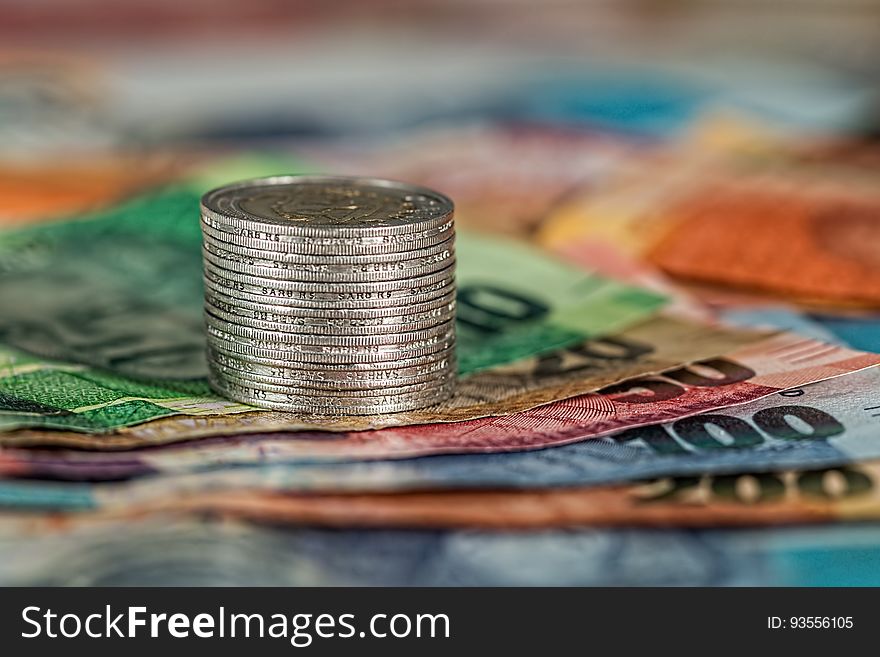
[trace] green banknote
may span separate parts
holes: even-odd
[[[255,409],[217,397],[207,385],[202,312],[203,288],[198,205],[201,192],[219,182],[280,170],[277,163],[257,160],[233,165],[101,212],[63,222],[0,233],[0,413],[0,429],[43,427],[96,433],[173,414],[210,415],[250,411]],[[546,257],[524,245],[473,235],[459,235],[457,277],[460,305],[458,354],[462,373],[473,372],[565,346],[633,324],[656,311],[665,301],[659,295],[574,269]]]

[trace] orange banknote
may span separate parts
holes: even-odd
[[[670,228],[646,253],[648,260],[673,276],[699,281],[732,285],[799,297],[858,302],[880,305],[880,193],[865,193],[861,190],[801,190],[788,186],[739,182],[706,186],[679,200],[663,210]]]
[[[822,305],[880,306],[880,189],[876,184],[880,177],[869,155],[878,151],[864,148],[853,155],[851,150],[784,151],[771,156],[725,158],[682,152],[661,153],[628,166],[596,188],[582,190],[551,211],[537,236],[539,242],[562,256],[588,262],[596,250],[614,251],[683,282],[706,284],[790,298]]]

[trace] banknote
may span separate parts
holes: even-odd
[[[873,311],[855,310],[831,312],[827,309],[785,303],[773,298],[717,287],[685,285],[672,279],[651,264],[606,241],[570,241],[553,248],[557,254],[570,262],[608,276],[664,294],[670,299],[666,309],[682,316],[704,321],[719,320],[726,324],[751,328],[770,328],[792,331],[811,338],[873,352],[880,352],[880,317]]]
[[[62,509],[126,509],[216,491],[251,490],[290,491],[353,491],[462,488],[581,486],[675,474],[771,470],[789,461],[795,464],[839,463],[874,454],[873,432],[877,421],[876,405],[868,402],[880,374],[877,367],[829,381],[809,394],[815,404],[770,402],[767,398],[800,399],[811,387],[780,390],[751,381],[776,379],[797,382],[797,372],[756,375],[752,380],[718,385],[693,378],[701,366],[613,385],[603,393],[558,403],[534,411],[493,420],[387,430],[332,437],[300,435],[256,436],[249,440],[210,439],[206,444],[188,448],[106,454],[7,449],[0,452],[0,505]],[[389,461],[314,464],[319,458],[343,460],[413,456],[449,452],[531,450],[554,445],[555,449],[503,454],[478,454]],[[704,412],[735,403],[746,404],[725,414]],[[855,383],[864,397],[846,396]],[[745,403],[750,399],[762,399],[763,407]],[[651,423],[676,418],[668,426]],[[673,383],[680,387],[676,394],[665,384]],[[610,433],[605,440],[585,440]],[[666,399],[656,399],[663,389]]]
[[[358,491],[469,489],[539,489],[601,485],[659,477],[768,472],[780,469],[815,469],[880,458],[880,398],[880,368],[875,367],[855,374],[777,393],[755,402],[658,425],[634,428],[604,437],[546,449],[500,454],[447,455],[405,460],[276,467],[276,482],[283,481],[282,471],[295,468],[297,476],[289,475],[289,486],[278,484],[275,489],[319,491],[349,490]],[[21,477],[30,469],[46,477],[72,477],[58,462],[49,462],[59,470],[18,464]],[[163,467],[141,461],[127,474],[154,473]],[[257,453],[257,446],[235,445],[242,454],[231,461],[257,461],[244,453]],[[121,474],[130,463],[121,455],[106,468],[116,467]],[[271,469],[272,446],[264,445],[263,467]],[[100,468],[84,467],[80,478],[97,477]],[[13,505],[23,498],[14,492]],[[273,489],[269,482],[262,488]]]
[[[555,210],[541,230],[540,242],[559,249],[570,249],[573,242],[595,241],[609,243],[677,278],[744,288],[799,299],[829,303],[877,305],[880,295],[875,282],[880,264],[876,251],[869,246],[876,241],[876,217],[880,210],[880,195],[860,177],[854,182],[830,175],[827,180],[807,167],[757,167],[754,159],[736,169],[731,162],[707,162],[701,157],[678,158],[668,153],[645,165],[626,168],[599,193],[589,190],[574,196]]]
[[[781,305],[760,305],[752,306],[736,307],[719,311],[718,315],[726,323],[734,326],[773,328],[790,331],[819,340],[834,344],[842,344],[850,346],[849,342],[838,336],[834,331],[812,317],[807,313],[794,307]]]
[[[648,259],[665,271],[677,277],[756,289],[800,297],[876,304],[880,299],[880,287],[875,282],[880,271],[880,257],[872,246],[880,239],[877,218],[880,214],[880,195],[872,192],[806,190],[785,185],[759,184],[751,182],[708,185],[663,210],[670,219],[669,231],[647,252]],[[736,235],[748,236],[747,240],[733,240]]]
[[[604,179],[601,187],[586,186],[571,193],[550,211],[534,235],[538,243],[552,250],[570,250],[571,245],[580,243],[607,244],[629,257],[639,259],[643,257],[648,247],[660,239],[668,229],[666,223],[656,210],[667,206],[693,189],[700,179],[725,179],[729,172],[720,168],[717,158],[701,151],[667,149],[654,151],[631,160],[624,160],[615,171]]]
[[[728,325],[757,328],[788,330],[830,343],[839,344],[866,351],[880,352],[880,317],[875,313],[840,313],[834,314],[810,309],[779,305],[757,305],[724,308],[718,310],[718,316]]]
[[[31,426],[98,432],[174,414],[205,415],[244,412],[252,408],[223,400],[212,393],[207,386],[202,308],[202,282],[198,198],[207,181],[204,176],[84,218],[0,233],[0,301],[6,310],[0,319],[0,429]],[[581,342],[589,337],[617,331],[654,313],[664,303],[661,295],[590,274],[546,257],[525,246],[468,235],[458,235],[459,361],[465,373]],[[225,172],[231,178],[262,171],[259,166],[242,166],[238,161]]]
[[[880,461],[868,461],[850,465],[816,469],[665,478],[617,486],[523,491],[462,491],[355,494],[301,495],[242,491],[191,496],[172,503],[175,510],[255,521],[348,528],[371,527],[519,529],[590,526],[641,526],[674,527],[775,525],[880,520]]]
[[[857,349],[875,352],[880,352],[880,315],[875,312],[859,314],[831,314],[823,312],[807,312],[807,318],[835,336],[841,342]]]
[[[729,530],[590,529],[519,532],[294,529],[160,516],[133,522],[112,522],[86,527],[67,527],[43,518],[53,531],[22,532],[20,515],[13,531],[0,531],[0,583],[9,586],[242,586],[384,585],[393,586],[642,585],[863,586],[880,585],[876,564],[880,558],[880,526],[873,524]]]
[[[669,299],[666,309],[680,316],[710,322],[714,317],[707,305],[683,286],[677,283],[651,265],[608,242],[585,240],[568,242],[554,247],[554,253],[572,263],[610,277],[661,293]]]
[[[197,413],[195,408],[183,414],[101,434],[73,432],[25,430],[0,433],[0,445],[48,445],[114,449],[148,446],[180,441],[202,436],[279,431],[329,430],[333,431],[366,430],[382,427],[457,421],[514,413],[559,399],[580,395],[625,379],[713,357],[763,339],[767,334],[722,329],[664,316],[660,316],[615,334],[462,377],[452,398],[443,404],[421,411],[382,416],[346,417],[309,417],[269,411],[228,414]],[[315,446],[326,444],[325,434],[300,435],[304,444]]]

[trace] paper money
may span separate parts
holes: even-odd
[[[585,187],[571,194],[548,214],[536,234],[537,242],[552,250],[570,250],[571,245],[580,243],[607,244],[628,257],[638,259],[667,231],[666,217],[655,211],[659,208],[664,208],[696,186],[699,180],[709,177],[714,181],[719,175],[718,157],[709,157],[705,152],[656,151],[625,161],[610,175],[606,177],[601,188]]]
[[[666,310],[681,316],[703,321],[710,321],[714,318],[706,304],[687,290],[651,265],[607,242],[587,240],[571,241],[554,247],[554,252],[567,261],[603,275],[663,294],[669,299]]]
[[[194,186],[176,186],[85,219],[0,233],[0,301],[7,310],[0,319],[0,390],[3,394],[0,429],[28,426],[100,432],[174,414],[207,415],[250,411],[250,407],[229,402],[213,394],[207,386],[203,322],[198,192],[204,181]],[[655,312],[663,301],[659,295],[577,271],[529,249],[477,238],[469,251],[467,236],[460,236],[458,277],[460,325],[458,358],[465,372],[578,343],[588,337],[616,331]],[[513,309],[504,303],[508,296],[518,301]],[[258,166],[235,167],[235,175]],[[522,314],[523,303],[532,311]]]
[[[875,283],[880,273],[880,257],[872,246],[880,240],[880,195],[817,191],[745,183],[710,186],[663,210],[672,222],[666,235],[649,249],[648,258],[666,272],[678,277],[757,289],[800,297],[876,304],[880,299],[880,287]],[[732,236],[749,236],[734,247]]]
[[[571,240],[554,247],[554,251],[563,258],[579,266],[589,266],[594,272],[662,293],[670,299],[667,309],[680,315],[704,320],[719,319],[725,323],[751,328],[772,328],[791,331],[813,338],[869,351],[880,352],[880,335],[878,314],[863,310],[831,313],[826,310],[784,303],[779,300],[727,288],[687,285],[675,281],[647,262],[634,255],[625,253],[620,244],[587,238],[581,241]]]
[[[232,517],[252,521],[353,528],[366,527],[520,529],[589,526],[617,526],[696,527],[771,525],[880,520],[880,460],[838,467],[789,471],[677,477],[611,487],[556,489],[541,491],[468,491],[357,495],[289,495],[246,491],[189,497],[174,503],[174,509]]]
[[[0,583],[9,586],[159,586],[255,586],[380,585],[384,586],[637,585],[736,585],[769,586],[880,585],[876,564],[880,557],[880,524],[750,530],[696,530],[594,529],[518,532],[377,530],[363,531],[292,529],[161,516],[80,526],[43,517],[34,526],[20,515],[0,521],[0,563]]]
[[[857,349],[875,352],[880,352],[880,316],[876,312],[864,314],[843,314],[837,315],[820,312],[810,312],[806,314],[808,320],[817,324],[827,331],[831,333],[841,342]]]
[[[586,440],[552,449],[501,454],[453,455],[405,460],[350,464],[306,465],[296,468],[299,484],[291,484],[291,490],[426,490],[467,488],[494,488],[539,489],[609,484],[663,476],[699,476],[712,473],[764,472],[782,469],[832,467],[880,457],[880,442],[876,438],[880,420],[880,401],[876,394],[880,381],[880,369],[876,368],[776,394],[752,403],[666,423],[632,429],[593,440]],[[245,454],[258,446],[236,445],[242,462],[249,460]],[[141,462],[141,468],[154,473],[162,467]],[[63,467],[53,474],[48,467],[43,476],[63,476]],[[84,472],[94,477],[99,469],[84,467]],[[28,466],[18,465],[24,473]]]
[[[277,412],[256,412],[225,415],[180,416],[158,420],[100,435],[53,431],[24,431],[0,433],[0,445],[57,445],[113,449],[164,444],[202,436],[280,431],[329,430],[337,431],[374,429],[383,427],[458,421],[515,413],[556,400],[583,394],[622,380],[679,366],[684,363],[710,358],[763,339],[767,334],[721,329],[661,316],[611,336],[586,342],[577,346],[462,377],[451,400],[437,407],[423,411],[361,418],[316,419]],[[323,434],[304,434],[295,441],[320,451],[329,442]]]
[[[628,255],[643,258],[676,278],[733,286],[805,300],[839,304],[875,304],[880,300],[880,289],[874,284],[880,265],[876,250],[868,246],[876,241],[876,218],[880,210],[880,195],[861,177],[822,176],[814,165],[768,167],[755,158],[739,162],[671,154],[659,154],[644,164],[625,168],[599,193],[585,192],[560,205],[541,230],[540,242],[565,251],[578,242],[610,243]]]
[[[684,418],[674,422],[631,429],[594,440],[586,440],[549,449],[497,454],[446,455],[395,461],[309,465],[319,459],[296,449],[294,436],[286,436],[218,439],[166,451],[149,450],[112,455],[6,450],[0,453],[8,476],[63,478],[120,478],[164,472],[169,473],[252,463],[268,467],[282,462],[303,464],[296,469],[298,484],[290,483],[291,490],[382,490],[479,488],[496,489],[539,489],[608,484],[663,476],[718,474],[829,467],[880,458],[880,442],[876,438],[880,422],[880,368],[875,368],[799,388],[786,390],[745,405]],[[276,474],[288,468],[277,467]],[[294,449],[285,449],[293,441]]]
[[[647,425],[676,417],[678,431],[698,444],[721,440],[712,435],[729,428],[734,440],[747,447],[764,441],[756,428],[742,419],[704,418],[686,422],[686,418],[710,410],[765,397],[779,391],[772,381],[795,383],[808,371],[832,377],[835,364],[877,363],[880,357],[851,356],[853,352],[824,346],[806,369],[784,369],[790,359],[799,360],[807,353],[778,351],[819,344],[780,335],[765,342],[762,348],[742,348],[736,360],[713,360],[716,373],[752,372],[751,379],[731,381],[708,377],[707,363],[665,372],[663,376],[644,377],[608,387],[604,391],[545,406],[522,414],[487,420],[350,434],[338,442],[311,436],[316,445],[310,457],[335,455],[338,459],[398,457],[451,452],[481,452],[521,450],[562,445],[642,425],[647,437],[665,429]],[[61,508],[124,508],[206,491],[248,489],[285,490],[396,490],[409,488],[493,486],[506,477],[522,476],[523,486],[576,485],[579,476],[600,478],[608,472],[581,471],[579,459],[568,460],[567,483],[543,475],[542,460],[556,458],[555,450],[539,452],[531,459],[513,454],[509,470],[499,464],[496,475],[484,456],[458,459],[449,464],[437,457],[414,464],[377,463],[345,467],[301,465],[310,461],[308,445],[280,441],[237,445],[225,456],[222,447],[214,450],[147,454],[133,459],[129,455],[45,454],[29,451],[1,453],[0,471],[11,477],[46,477],[79,480],[123,479],[165,471],[165,475],[122,484],[86,485],[7,481],[0,483],[0,503],[10,506]],[[810,408],[767,412],[760,415],[766,433],[789,440],[810,432],[799,423],[827,421],[832,429],[838,421]],[[765,361],[763,373],[753,370],[759,364],[748,356],[775,350],[775,370]],[[669,442],[686,452],[669,434],[653,438],[658,449],[674,452]],[[218,465],[249,464],[256,467],[222,468]],[[301,440],[310,436],[294,435],[293,441]],[[629,471],[630,478],[637,476],[635,467]]]
[[[719,315],[725,323],[745,327],[753,327],[774,328],[785,330],[833,344],[841,344],[852,346],[805,312],[800,311],[792,307],[783,306],[763,305],[765,306],[748,306],[719,311]]]

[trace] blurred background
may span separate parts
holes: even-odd
[[[393,152],[394,169],[434,168],[434,183],[452,193],[467,182],[470,167],[487,177],[490,162],[511,192],[527,198],[524,187],[540,188],[542,199],[596,171],[613,149],[607,141],[594,149],[572,148],[571,132],[655,142],[759,133],[867,137],[876,135],[880,118],[880,1],[746,0],[596,0],[578,1],[448,0],[319,2],[270,0],[129,1],[121,3],[97,0],[5,0],[0,3],[0,128],[4,223],[104,201],[133,186],[151,185],[195,159],[242,147],[280,150],[318,143],[325,158],[331,146],[346,151],[315,168],[360,170],[354,157]],[[494,143],[484,130],[478,140],[473,131],[492,126],[541,128],[541,135],[514,145]],[[414,147],[413,134],[434,135],[446,133]],[[526,149],[512,158],[498,149]]]

